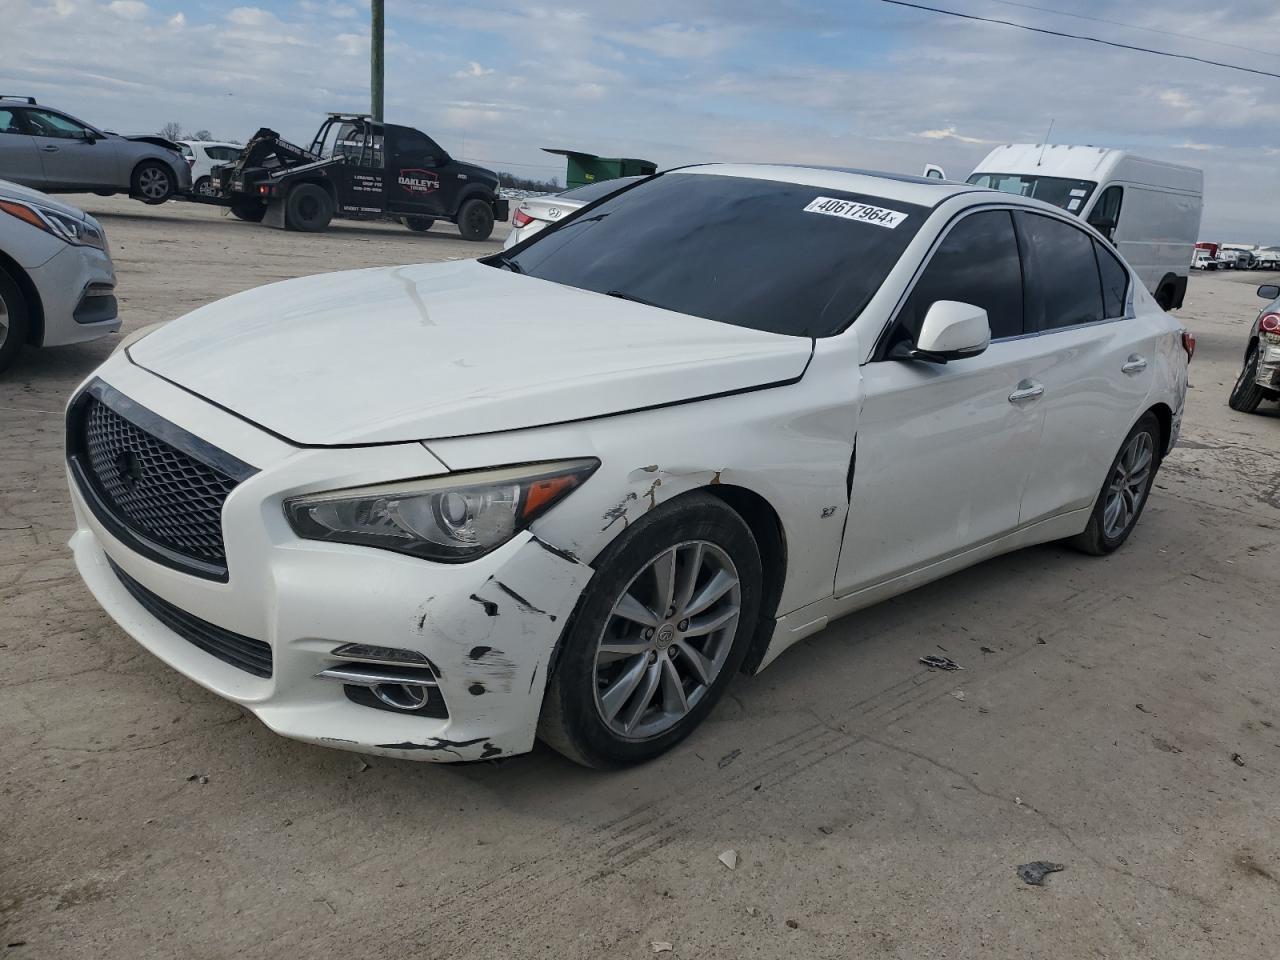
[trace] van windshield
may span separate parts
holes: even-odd
[[[1097,184],[1089,181],[1021,174],[973,173],[966,182],[973,185],[1041,200],[1077,214],[1084,208]]]

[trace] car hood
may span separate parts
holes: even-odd
[[[436,439],[532,427],[654,407],[795,380],[802,375],[813,350],[811,340],[732,326],[515,274],[471,260],[334,273],[286,281],[238,294],[196,310],[129,347],[132,362],[293,442],[310,445],[342,445]]]
[[[5,180],[0,180],[0,198],[4,198],[35,203],[79,220],[87,220],[91,219],[86,213],[75,207],[39,191]]]

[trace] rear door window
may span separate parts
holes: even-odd
[[[25,132],[16,111],[5,109],[0,109],[0,134],[24,134]]]
[[[1124,317],[1129,279],[1128,270],[1106,245],[1095,240],[1094,244],[1102,283],[1105,315],[1107,319]]]
[[[903,343],[914,344],[926,314],[933,303],[942,300],[958,301],[981,307],[987,311],[993,340],[1017,336],[1024,333],[1023,282],[1018,245],[1010,212],[1006,210],[990,210],[969,215],[954,225],[934,251],[897,318],[887,349]]]
[[[1026,301],[1029,330],[1046,331],[1103,320],[1105,314],[1101,281],[1092,236],[1068,222],[1044,215],[1019,211],[1016,217],[1026,263]]]

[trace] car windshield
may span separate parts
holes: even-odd
[[[567,190],[557,195],[557,198],[571,199],[585,205],[633,183],[642,178],[638,177],[624,177],[595,182]]]
[[[1052,204],[1073,213],[1080,213],[1096,186],[1096,182],[1021,174],[976,173],[969,177],[967,182],[973,185],[1033,198]]]
[[[769,180],[704,174],[668,173],[606,198],[541,233],[518,252],[488,261],[530,276],[733,325],[784,334],[823,337],[840,332],[859,315],[929,214],[927,207],[826,188]]]

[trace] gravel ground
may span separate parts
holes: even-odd
[[[104,617],[78,580],[65,545],[72,524],[61,463],[61,408],[71,390],[109,351],[113,341],[26,354],[0,383],[0,797],[0,956],[5,958],[448,957],[645,957],[668,941],[674,957],[1195,958],[1272,956],[1280,933],[1280,730],[1276,570],[1280,568],[1280,413],[1240,416],[1226,408],[1261,274],[1194,276],[1184,317],[1200,336],[1182,445],[1165,463],[1141,525],[1122,552],[1099,560],[1050,545],[1000,558],[840,622],[792,650],[758,678],[740,678],[704,728],[667,758],[628,773],[600,774],[577,768],[545,749],[499,764],[450,767],[360,757],[286,741],[154,660]],[[126,330],[275,279],[339,268],[472,256],[497,244],[466,244],[448,224],[421,237],[394,225],[340,225],[324,236],[289,234],[222,218],[215,209],[77,197],[107,225],[119,272]],[[1023,884],[1014,868],[1035,859],[1064,864],[1040,889]],[[962,673],[930,673],[916,658],[943,651],[966,667]],[[727,849],[739,854],[735,871],[716,860]]]

